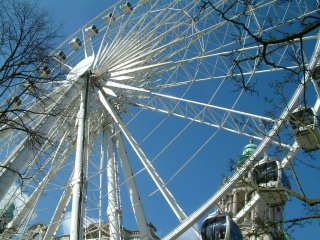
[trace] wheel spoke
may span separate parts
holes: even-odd
[[[136,184],[135,179],[132,173],[133,173],[125,148],[122,138],[119,133],[114,137],[116,138],[117,146],[120,157],[121,163],[125,178],[125,180],[129,194],[130,194],[130,199],[132,206],[134,210],[136,220],[140,233],[140,235],[141,239],[146,238],[152,238],[151,235],[150,231],[147,225],[147,221],[146,218],[142,204]]]
[[[320,90],[316,77],[320,47],[317,41],[315,50],[311,49],[319,37],[315,29],[291,39],[292,33],[313,21],[320,11],[307,1],[286,1],[265,0],[246,5],[247,1],[208,1],[133,0],[120,1],[102,12],[67,39],[50,56],[54,60],[50,73],[61,73],[60,80],[50,82],[47,73],[40,73],[41,81],[24,79],[1,97],[1,114],[8,105],[8,112],[1,115],[0,136],[0,205],[1,215],[7,206],[18,205],[10,222],[5,222],[6,228],[0,238],[27,238],[38,236],[48,239],[70,234],[70,239],[91,238],[108,238],[116,240],[124,238],[176,239],[191,229],[192,238],[199,237],[197,226],[201,225],[204,216],[210,211],[230,211],[234,221],[240,226],[247,219],[254,221],[252,212],[262,204],[260,194],[244,195],[244,202],[236,206],[224,203],[234,192],[240,180],[255,167],[260,156],[271,153],[284,168],[305,149],[296,142],[296,133],[290,128],[295,109],[300,105],[318,113]],[[237,147],[249,138],[260,144],[252,155],[243,163],[239,159],[236,172],[223,185],[219,185],[220,176],[225,174],[229,159],[238,158]],[[278,38],[283,37],[289,41],[279,43]],[[71,219],[70,231],[64,228]],[[34,225],[35,218],[42,224]],[[214,188],[218,188],[217,192],[212,194]],[[314,86],[308,87],[310,80]]]

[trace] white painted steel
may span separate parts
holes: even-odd
[[[43,238],[45,240],[51,240],[54,235],[55,235],[57,231],[60,226],[64,212],[65,212],[70,200],[71,200],[72,191],[71,182],[72,184],[73,174],[75,173],[72,173],[69,180],[66,185],[57,205],[57,206],[48,226],[48,228]]]
[[[281,168],[285,169],[289,163],[289,162],[293,160],[299,149],[299,144],[295,141],[291,147],[290,151],[288,153],[285,157],[281,162]],[[248,203],[246,205],[243,210],[238,213],[234,218],[235,222],[236,221],[243,217],[250,212],[250,211],[256,204],[259,201],[260,197],[259,195],[255,195],[255,197]],[[308,72],[307,79],[310,78],[310,73],[317,63],[317,59],[319,58],[320,50],[320,38],[318,37],[314,52],[309,64],[310,68]],[[318,97],[313,107],[315,113],[318,113],[320,106],[320,100]],[[318,94],[317,84],[315,83],[313,79],[311,79],[317,93]]]
[[[0,180],[1,184],[0,193],[0,199],[2,199],[14,182],[18,177],[18,174],[14,173],[11,169],[17,172],[21,172],[25,169],[28,164],[28,160],[34,159],[42,153],[48,146],[49,140],[43,141],[35,146],[32,147],[38,148],[38,153],[34,152],[33,148],[29,147],[32,145],[29,140],[30,139],[25,138],[12,152],[1,164],[4,165],[8,168],[1,170]],[[52,115],[57,107],[64,107],[69,105],[68,101],[72,101],[75,97],[75,89],[70,87],[69,86],[67,93],[70,97],[69,99],[64,98],[64,96],[59,96],[56,103],[48,114],[41,118],[39,122],[35,125],[35,130],[39,132],[41,136],[45,138],[50,136],[49,133],[50,130],[54,129],[54,124],[60,119],[58,119]]]
[[[186,217],[186,215],[180,207],[177,202],[167,188],[166,188],[164,183],[158,175],[148,159],[146,157],[142,150],[139,147],[128,130],[125,126],[125,125],[115,112],[110,106],[101,92],[99,91],[100,100],[107,110],[114,121],[118,126],[121,130],[124,135],[129,142],[131,146],[145,167],[149,174],[152,179],[157,186],[172,209],[180,221],[184,220]]]
[[[102,200],[102,194],[103,194],[102,190],[104,187],[104,176],[103,171],[104,173],[104,167],[106,156],[105,152],[106,142],[106,130],[104,126],[102,129],[102,134],[100,150],[100,156],[99,179],[99,203],[98,208],[99,206],[99,216],[98,220],[99,234],[98,239],[101,240],[102,238],[102,209],[103,205]]]
[[[67,156],[71,153],[66,152],[61,156],[63,157],[59,157],[52,168],[51,168],[35,190],[34,191],[26,203],[24,204],[22,209],[17,213],[12,221],[8,224],[8,228],[17,228],[17,226],[21,226],[21,225],[25,220],[32,212],[42,192],[61,165],[66,160],[66,156]],[[62,138],[60,143],[56,151],[56,153],[60,151],[61,144],[66,143],[64,142],[68,132],[66,132]],[[10,238],[10,235],[7,230],[2,236],[2,238]],[[55,159],[55,155],[53,159],[54,161]]]
[[[118,151],[124,176],[125,176],[126,182],[127,187],[131,203],[140,234],[140,239],[152,239],[151,233],[149,228],[147,224],[147,222],[142,203],[137,186],[136,187],[135,177],[132,170],[125,148],[122,138],[119,132],[115,136],[117,149]]]
[[[83,230],[83,219],[84,211],[83,207],[84,195],[84,182],[85,174],[83,171],[84,168],[83,163],[84,162],[85,140],[87,115],[87,103],[88,93],[89,76],[84,76],[88,79],[84,79],[84,85],[81,90],[81,96],[79,112],[78,131],[77,136],[76,153],[75,160],[74,173],[72,181],[72,207],[71,216],[70,239],[73,240],[77,240],[82,238]]]
[[[243,167],[236,172],[223,187],[216,192],[213,196],[196,211],[185,221],[178,227],[168,234],[164,239],[175,239],[179,236],[191,226],[212,208],[224,195],[227,192],[234,186],[239,178],[243,176],[254,163],[258,156],[265,151],[265,150],[271,143],[272,139],[280,130],[285,121],[289,118],[290,114],[294,109],[296,104],[303,93],[306,86],[305,79],[309,82],[311,73],[307,70],[305,78],[301,80],[302,84],[298,85],[298,87],[289,102],[286,109],[282,113],[279,118],[275,123],[273,127],[257,148],[255,152],[248,161],[244,163]],[[318,40],[308,68],[313,69],[315,66],[320,53],[320,41]],[[293,148],[293,151],[296,151],[295,148]]]
[[[21,188],[27,192],[31,191],[29,199],[11,224],[21,226],[14,234],[21,232],[26,236],[32,211],[42,213],[38,204],[47,197],[54,207],[50,213],[50,219],[44,239],[54,238],[66,212],[72,215],[71,239],[81,239],[82,229],[97,220],[100,240],[105,233],[102,229],[105,221],[110,221],[110,234],[112,239],[121,239],[122,222],[120,213],[129,209],[121,209],[119,193],[122,185],[126,184],[134,216],[142,238],[153,239],[147,221],[158,221],[144,211],[142,198],[148,203],[159,190],[180,222],[179,226],[170,225],[171,232],[163,239],[175,239],[190,228],[234,186],[234,181],[243,176],[254,163],[254,158],[274,143],[292,150],[282,164],[284,168],[300,148],[290,140],[279,141],[273,137],[283,131],[282,126],[304,90],[304,86],[299,86],[287,108],[279,117],[272,118],[263,115],[263,111],[249,107],[239,100],[246,97],[246,92],[240,91],[234,96],[229,88],[231,76],[242,77],[228,61],[228,55],[233,54],[234,59],[238,59],[243,55],[250,56],[260,50],[262,46],[243,46],[236,50],[238,42],[230,36],[236,31],[228,22],[216,16],[210,7],[197,16],[200,1],[143,0],[138,2],[132,1],[133,11],[125,15],[120,8],[122,1],[107,9],[76,32],[59,47],[67,56],[63,62],[57,59],[57,66],[52,70],[65,69],[64,77],[55,83],[41,83],[49,93],[39,101],[28,96],[22,98],[22,104],[29,112],[18,116],[8,115],[26,123],[46,136],[48,141],[41,142],[36,151],[29,146],[29,141],[12,129],[5,130],[9,125],[0,126],[0,135],[2,164],[33,178]],[[188,217],[175,199],[182,200],[182,207],[189,205],[182,195],[175,196],[180,186],[171,187],[190,165],[199,162],[206,156],[206,163],[215,161],[202,152],[214,150],[214,140],[217,135],[234,133],[261,141],[258,150],[231,180],[201,206],[185,211],[192,214]],[[277,1],[259,1],[256,7],[248,11],[247,26],[262,33],[268,33],[282,25],[270,26],[262,21],[259,13],[278,10]],[[273,81],[265,76],[282,76],[282,70],[262,65],[258,68],[256,63],[243,66],[245,82],[249,84],[259,75],[259,81]],[[0,172],[0,199],[5,196],[10,187],[16,183],[18,176],[3,168]],[[194,126],[201,128],[205,126],[210,136],[202,142],[194,135],[185,139],[184,146],[174,145]],[[298,4],[299,14],[287,7],[282,17],[289,17],[290,21],[308,16],[316,11],[303,4]],[[146,170],[156,185],[154,193],[137,186],[138,178]],[[88,94],[90,98],[89,113],[84,119],[83,87],[82,78],[90,72]],[[274,62],[286,64],[287,69],[296,70],[297,64],[284,62],[290,52],[286,49],[275,57]],[[155,160],[161,164],[166,153],[171,153],[172,163],[165,165],[168,170],[163,177]],[[158,136],[160,140],[166,138],[167,143],[157,148],[145,149],[149,140]],[[188,145],[198,147],[184,159],[177,158],[171,148],[179,154],[184,152]],[[109,128],[107,136],[108,165],[104,164],[104,137],[102,133],[104,128]],[[242,218],[259,199],[256,195],[236,218]],[[128,142],[142,164],[142,169],[136,170],[133,160],[136,156],[124,145]],[[139,122],[141,127],[150,126],[145,136],[137,135],[135,122]],[[80,37],[83,46],[78,46],[76,51],[69,46],[68,41]],[[116,18],[110,25],[100,19],[110,13]],[[101,31],[97,34],[88,34],[85,30],[94,25]],[[119,182],[117,168],[120,160],[124,179]],[[311,42],[318,36],[309,34],[301,40]],[[243,43],[251,42],[250,35],[242,35]],[[156,115],[151,125],[145,114]],[[56,202],[50,198],[51,191],[58,194]],[[108,172],[108,193],[103,175]],[[36,114],[37,109],[51,115],[42,116]],[[78,128],[78,147],[73,145]],[[96,142],[101,142],[101,150],[97,153]],[[169,121],[174,127],[163,131]],[[225,0],[215,3],[223,7]],[[299,40],[291,41],[297,48]],[[88,158],[82,157],[83,147]],[[314,65],[312,60],[308,65],[311,70]],[[108,201],[107,218],[104,211]],[[181,121],[187,124],[179,129]],[[318,100],[314,109],[320,108]],[[89,195],[82,190],[89,188]],[[55,162],[52,154],[58,154]],[[295,6],[296,2],[292,1],[290,7]],[[68,140],[63,140],[65,132]],[[73,163],[75,149],[76,159]],[[72,194],[73,202],[69,204]],[[83,176],[86,171],[86,182]],[[218,173],[214,169],[213,176]],[[236,14],[232,19],[238,19]]]
[[[107,167],[108,201],[107,214],[109,226],[109,235],[111,240],[121,240],[121,216],[120,201],[118,195],[118,191],[119,187],[118,182],[118,176],[117,171],[114,141],[112,137],[114,134],[112,127],[107,127],[106,131],[107,143]]]
[[[103,93],[99,91],[100,100],[111,116],[116,124],[124,135],[139,158],[142,163],[152,179],[165,199],[176,216],[181,222],[185,220],[187,216],[179,205],[174,197],[168,189],[165,184],[156,171],[144,153],[138,145],[126,127],[122,120],[118,117],[116,113],[108,103]],[[194,230],[198,238],[199,237],[195,229]]]

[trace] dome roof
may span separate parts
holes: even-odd
[[[253,140],[251,138],[249,144],[246,145],[243,150],[242,154],[239,159],[238,162],[237,167],[241,167],[247,159],[249,159],[252,154],[254,153],[257,148],[257,145],[253,144]]]
[[[13,220],[15,207],[14,203],[9,204],[11,205],[6,206],[4,211],[1,217],[4,218],[9,219],[11,222],[12,218]]]

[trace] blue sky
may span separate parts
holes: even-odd
[[[96,16],[96,15],[112,5],[118,1],[114,0],[104,0],[106,1],[96,0],[89,1],[83,0],[70,0],[66,1],[62,0],[53,1],[47,0],[40,0],[39,2],[44,8],[49,10],[56,19],[57,23],[62,23],[63,27],[62,28],[66,36],[68,36],[80,28]]]
[[[169,184],[169,187],[188,214],[198,207],[210,196],[216,191],[224,175],[231,175],[228,171],[228,163],[230,159],[237,159],[241,153],[244,145],[249,142],[247,138],[229,133],[222,133],[217,131],[217,136],[197,157],[197,162],[193,161],[189,165],[185,170],[183,178],[177,178],[174,184]],[[116,0],[39,0],[40,5],[49,10],[56,19],[57,24],[62,23],[62,27],[61,32],[63,36],[68,37],[101,12],[116,2]],[[168,179],[181,164],[186,159],[187,159],[203,144],[204,140],[209,138],[216,131],[205,127],[193,124],[192,128],[183,133],[183,140],[177,142],[176,149],[183,149],[179,152],[170,149],[163,155],[162,160],[156,161],[154,165],[164,179]],[[163,236],[166,233],[171,230],[169,226],[178,225],[172,214],[161,210],[167,208],[159,193],[153,195],[158,205],[155,206],[153,202],[149,204],[147,198],[146,203],[146,212],[150,212],[150,217],[158,229],[159,236]],[[185,126],[185,122],[180,119],[169,119],[164,126],[162,125],[159,131],[170,132],[166,135],[158,134],[154,141],[146,142],[143,147],[148,156],[155,156],[166,143]],[[142,113],[141,119],[146,115],[146,122],[133,121],[131,131],[139,140],[143,139],[159,122],[163,116],[157,112],[152,115],[146,113]],[[319,196],[319,188],[314,188],[314,182],[319,180],[319,175],[317,170],[311,170],[301,163],[297,163],[297,170],[303,180],[302,184],[306,189],[306,193],[313,197]],[[304,228],[297,228],[293,233],[296,239],[313,239],[314,236],[320,234],[320,230],[317,224],[306,225]],[[245,96],[243,100],[239,103],[238,108],[254,109],[254,113],[258,114],[262,114],[263,110],[263,101],[262,97],[258,100],[250,96]],[[200,90],[196,89],[190,95],[199,95],[203,101],[207,101],[213,91],[203,92],[203,89],[208,89],[213,86],[208,86],[204,83]],[[298,216],[302,209],[301,207],[297,208],[295,202],[289,202],[287,205],[287,210],[285,214],[289,216]],[[144,182],[145,172],[136,180],[146,189],[141,190],[146,196],[154,190],[154,186]],[[223,94],[218,97],[217,103],[223,104],[229,100]],[[134,229],[133,219],[127,220],[124,219],[124,223]],[[200,180],[192,181],[194,175],[200,176]],[[128,203],[123,202],[123,209],[129,208]],[[134,170],[138,170],[142,167],[137,163]],[[136,158],[132,155],[132,162],[138,162]],[[268,91],[267,82],[262,83]],[[217,163],[207,163],[208,159]],[[304,154],[299,154],[298,157],[304,158]],[[231,96],[235,94],[229,92]],[[319,154],[315,154],[316,159]],[[124,190],[122,194],[126,194]],[[297,209],[297,212],[292,210]],[[168,165],[170,168],[168,172]]]

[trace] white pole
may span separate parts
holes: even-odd
[[[99,173],[100,171],[99,188],[99,240],[103,239],[102,238],[102,226],[101,222],[102,218],[102,196],[103,178],[103,170],[105,155],[104,146],[105,148],[105,129],[103,126],[102,131],[101,142],[100,159],[100,166]]]
[[[114,145],[112,136],[113,132],[111,128],[107,126],[107,167],[108,189],[108,201],[107,214],[109,222],[109,226],[110,240],[120,240],[121,238],[120,230],[121,224],[120,218],[121,220],[119,204],[118,195],[117,196],[119,185],[118,187],[117,180],[118,179],[117,175],[115,159]]]
[[[68,184],[71,183],[72,177],[70,177],[70,178],[66,185],[58,203],[54,213],[51,219],[47,229],[45,233],[45,236],[41,239],[45,240],[49,240],[54,239],[54,236],[59,227],[61,223],[64,212],[67,207],[71,197],[71,194],[72,190],[70,185]]]
[[[187,217],[183,210],[181,208],[176,200],[169,190],[167,189],[166,185],[157,173],[152,165],[138,145],[125,125],[121,119],[105,99],[103,92],[99,91],[100,100],[107,110],[114,121],[118,126],[139,158],[152,179],[173,211],[179,220],[182,221]]]
[[[82,90],[81,93],[81,99],[79,113],[78,129],[77,140],[76,153],[74,171],[73,179],[71,184],[72,188],[72,202],[71,221],[70,240],[77,240],[82,239],[82,214],[83,192],[84,173],[83,170],[83,157],[84,151],[86,115],[87,105],[88,85],[89,75],[88,75]]]
[[[140,235],[140,239],[152,239],[152,234],[151,236],[150,230],[147,225],[147,222],[143,208],[142,203],[140,199],[138,190],[136,184],[132,169],[127,155],[123,141],[119,133],[115,136],[117,143],[117,148],[122,165],[122,168],[131,202],[136,220],[139,229]]]

